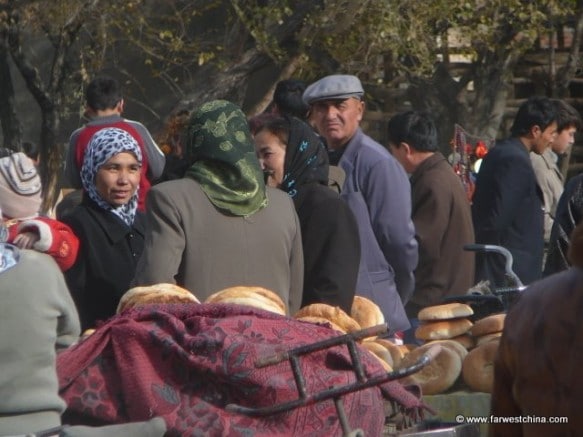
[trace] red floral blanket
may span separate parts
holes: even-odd
[[[63,418],[69,424],[104,425],[144,420],[161,415],[166,421],[170,435],[239,436],[282,436],[286,435],[325,436],[342,435],[341,428],[332,399],[268,417],[249,417],[224,410],[227,404],[234,403],[255,408],[275,405],[298,398],[289,361],[263,368],[255,368],[254,362],[259,358],[337,335],[326,327],[303,322],[247,307],[219,304],[198,305],[159,305],[134,309],[112,318],[89,337],[59,355],[57,365],[60,383],[60,394],[69,406]],[[300,365],[306,381],[308,394],[332,387],[354,383],[356,379],[349,367],[350,359],[345,346],[338,346],[300,358]],[[350,427],[363,429],[367,435],[381,435],[384,419],[381,389],[374,387],[342,397]],[[400,405],[406,411],[419,413],[422,403],[395,381],[383,385],[383,394]],[[373,374],[383,371],[375,359],[363,353],[364,373]]]

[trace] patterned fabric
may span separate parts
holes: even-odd
[[[17,247],[0,241],[0,273],[2,273],[14,266],[18,263],[20,255]]]
[[[224,100],[217,100],[203,104],[192,116],[189,123],[186,155],[187,161],[193,163],[186,176],[192,178],[198,182],[209,199],[218,210],[225,214],[237,216],[250,216],[267,205],[267,200],[263,174],[258,161],[245,115],[236,105]]]
[[[302,121],[294,117],[285,116],[285,118],[289,125],[289,135],[284,164],[284,176],[280,187],[292,197],[296,196],[299,188],[306,184],[315,182],[326,185],[328,181],[328,156],[323,144],[311,127]]]
[[[106,128],[97,132],[92,138],[86,150],[81,171],[81,177],[84,189],[92,200],[101,208],[112,213],[117,216],[125,223],[129,226],[133,223],[138,203],[138,187],[128,203],[118,207],[114,207],[103,199],[97,191],[95,184],[96,175],[100,167],[104,165],[109,159],[118,154],[124,152],[128,152],[134,154],[140,164],[142,163],[142,155],[140,147],[134,138],[127,132],[121,129],[115,128]]]
[[[85,340],[61,353],[58,358],[57,368],[60,382],[60,394],[67,402],[68,408],[63,417],[65,423],[115,424],[161,416],[166,420],[169,436],[329,436],[341,434],[341,426],[332,400],[265,417],[253,417],[227,412],[225,405],[232,403],[254,408],[278,405],[299,398],[288,361],[262,368],[254,367],[257,359],[336,335],[329,328],[284,317],[249,307],[220,304],[186,304],[182,305],[155,305],[129,310],[111,319]],[[384,419],[382,395],[396,403],[403,413],[414,415],[420,414],[422,405],[419,399],[396,382],[388,382],[380,388],[375,387],[343,396],[342,400],[348,420],[353,428],[362,428],[366,435],[381,435]],[[307,392],[311,393],[356,382],[354,372],[349,369],[350,358],[346,347],[338,346],[301,357],[300,366],[305,377]],[[363,369],[368,376],[382,371],[381,364],[367,353],[362,353]]]

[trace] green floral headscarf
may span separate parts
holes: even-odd
[[[209,199],[218,210],[225,214],[237,216],[246,216],[251,215],[267,205],[266,189],[261,168],[257,158],[246,118],[240,108],[230,102],[222,100],[216,100],[204,104],[191,116],[188,126],[186,157],[192,164],[185,176],[192,178],[198,182]]]

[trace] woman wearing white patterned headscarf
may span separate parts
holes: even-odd
[[[117,128],[106,128],[99,131],[93,136],[85,153],[81,173],[84,190],[83,201],[71,213],[63,217],[62,221],[69,225],[80,240],[79,255],[75,264],[66,274],[67,281],[79,312],[83,329],[94,327],[98,321],[106,319],[114,315],[119,299],[128,288],[134,273],[137,261],[143,249],[144,237],[143,215],[137,209],[138,189],[142,156],[139,146],[133,137],[125,131]]]

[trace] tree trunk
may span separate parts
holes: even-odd
[[[229,100],[236,104],[241,105],[243,101],[247,87],[249,76],[253,73],[271,62],[270,58],[255,48],[251,48],[244,53],[240,60],[224,70],[218,72],[211,66],[207,67],[203,73],[202,69],[197,75],[197,79],[205,85],[194,87],[195,91],[187,95],[185,99],[178,104],[179,107],[195,108],[208,101],[219,99],[224,99]]]
[[[571,80],[577,72],[580,62],[580,49],[583,38],[583,0],[577,0],[577,9],[575,30],[567,62],[557,73],[554,85],[556,86],[556,97],[563,98],[569,96],[569,87]]]
[[[0,44],[0,124],[2,128],[3,140],[3,146],[15,150],[19,150],[21,145],[23,132],[22,125],[16,113],[15,102],[15,93],[11,76],[7,49],[5,44]]]

